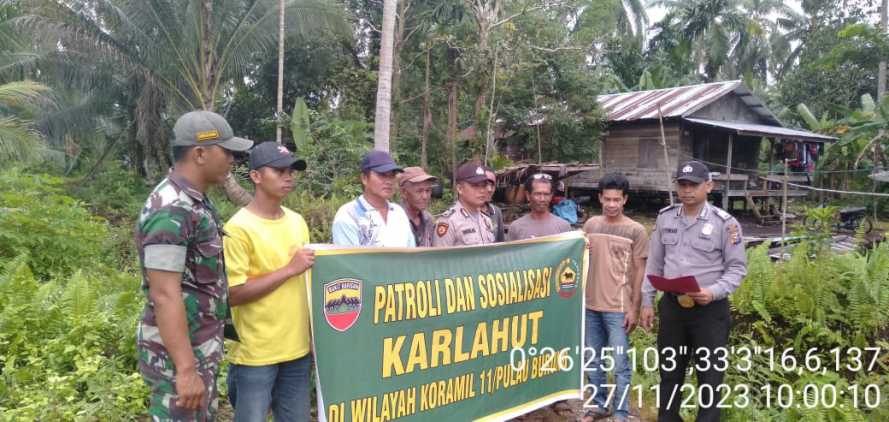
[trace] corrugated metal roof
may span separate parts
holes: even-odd
[[[778,126],[774,126],[737,122],[721,121],[693,118],[685,118],[684,120],[692,123],[732,130],[741,135],[770,137],[774,138],[813,142],[831,142],[837,140],[837,138],[829,136],[806,131],[786,128]]]
[[[644,120],[658,118],[658,104],[664,118],[677,117],[685,117],[712,103],[727,94],[733,92],[755,112],[767,121],[780,125],[780,121],[768,110],[762,102],[745,87],[740,80],[729,81],[676,87],[663,89],[603,95],[596,97],[599,104],[606,112],[608,122]]]

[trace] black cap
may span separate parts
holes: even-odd
[[[676,175],[676,181],[680,181],[684,180],[699,184],[705,181],[711,180],[709,169],[706,165],[698,161],[688,161],[678,167]]]
[[[486,168],[478,163],[470,161],[470,162],[465,163],[458,168],[456,172],[456,182],[478,183],[488,181],[488,179],[485,172]]]
[[[251,150],[249,164],[251,170],[255,170],[266,166],[274,168],[291,168],[295,170],[302,171],[306,169],[306,164],[305,160],[296,158],[286,147],[275,142],[268,141],[258,144]]]
[[[385,173],[393,171],[402,172],[402,168],[398,166],[388,153],[380,150],[370,150],[363,158],[361,162],[361,168],[362,172],[371,171],[378,173]]]

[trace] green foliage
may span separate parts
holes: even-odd
[[[90,179],[76,182],[71,192],[75,196],[86,202],[92,211],[115,221],[126,219],[134,220],[141,209],[151,189],[144,180],[132,171],[127,169],[120,162],[109,163]]]
[[[145,410],[146,388],[136,369],[134,336],[136,319],[142,306],[141,295],[135,287],[138,283],[136,274],[106,269],[79,271],[69,277],[57,276],[45,282],[38,281],[29,268],[27,256],[23,255],[10,262],[0,276],[0,361],[4,365],[0,383],[0,412],[9,420],[133,420]]]
[[[298,151],[299,155],[307,160],[308,167],[302,177],[298,182],[303,188],[321,196],[329,197],[334,194],[349,197],[357,196],[362,190],[359,180],[360,170],[359,165],[361,158],[371,147],[371,126],[364,121],[343,119],[331,114],[323,114],[309,110],[311,124],[309,141],[304,148]]]
[[[291,133],[297,150],[308,142],[310,121],[308,108],[304,100],[301,97],[296,100],[293,110],[290,126]]]
[[[28,254],[33,271],[38,277],[42,278],[54,273],[69,274],[84,266],[108,262],[104,247],[109,239],[109,226],[104,219],[91,215],[83,204],[71,197],[62,194],[65,190],[62,179],[49,176],[27,175],[14,170],[0,173],[0,263],[20,255]]]
[[[341,205],[353,199],[354,196],[331,195],[330,197],[319,197],[309,191],[299,190],[299,181],[297,187],[298,191],[290,194],[284,201],[285,206],[301,214],[306,221],[310,232],[311,240],[314,243],[330,243],[332,240],[331,230],[334,216]]]
[[[137,319],[143,304],[138,275],[113,259],[119,242],[132,243],[131,226],[124,235],[116,229],[111,230],[103,219],[92,216],[83,204],[63,194],[66,190],[61,179],[48,176],[31,176],[14,170],[0,173],[0,198],[4,207],[0,215],[0,344],[0,412],[5,420],[135,420],[145,409],[147,391],[136,369],[134,333]]]
[[[889,385],[885,336],[889,321],[889,244],[883,244],[866,253],[832,254],[828,248],[817,254],[811,254],[812,243],[802,243],[794,249],[794,254],[789,261],[774,263],[767,257],[768,245],[762,245],[749,251],[748,276],[732,297],[735,323],[729,344],[738,347],[774,349],[777,356],[771,360],[765,353],[755,356],[753,363],[746,372],[731,367],[726,378],[730,385],[745,384],[757,390],[765,384],[788,384],[799,390],[808,384],[819,386],[834,385],[841,390],[852,384],[875,384],[885,392]],[[744,409],[730,409],[726,420],[882,420],[886,414],[885,408],[865,409],[860,401],[856,409],[848,395],[839,398],[838,405],[832,408],[820,407],[815,409],[797,408],[781,409],[774,405],[774,396],[771,408],[766,408],[761,390],[753,392],[755,406]],[[823,373],[783,369],[780,365],[780,355],[790,348],[801,366],[808,351],[814,348],[811,358],[826,364],[834,360],[831,349],[837,348],[844,354],[853,347],[881,347],[876,367],[857,371],[842,370],[838,372],[831,363]],[[809,215],[820,217],[817,212]],[[827,222],[828,216],[820,216]]]
[[[33,162],[47,155],[44,137],[32,127],[32,123],[29,119],[31,109],[42,100],[48,90],[47,86],[31,81],[16,81],[0,85],[0,162]]]

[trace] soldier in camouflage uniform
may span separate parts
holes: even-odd
[[[209,185],[222,183],[230,170],[233,159],[232,151],[245,151],[253,145],[251,141],[234,137],[230,126],[220,115],[206,111],[195,111],[183,115],[174,126],[173,156],[176,162],[172,171],[152,192],[140,214],[135,233],[143,274],[142,290],[148,299],[137,328],[137,350],[140,372],[151,390],[149,413],[152,420],[201,421],[214,420],[218,401],[216,377],[223,354],[223,326],[228,313],[227,283],[223,256],[222,223],[205,192]]]

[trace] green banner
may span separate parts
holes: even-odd
[[[319,390],[319,419],[335,422],[402,420],[504,420],[560,400],[581,397],[582,375],[579,354],[581,348],[584,283],[588,267],[585,239],[580,231],[524,241],[476,247],[425,249],[317,249],[315,262],[308,280],[313,338]]]

